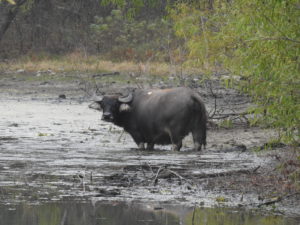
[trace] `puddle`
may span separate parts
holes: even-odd
[[[244,211],[235,209],[217,208],[213,209],[209,208],[199,208],[185,207],[178,205],[149,205],[134,203],[125,203],[115,202],[110,204],[106,203],[97,202],[93,204],[89,202],[57,202],[38,205],[30,205],[26,204],[16,205],[0,205],[0,225],[41,225],[54,224],[91,225],[91,224],[123,225],[202,225],[206,224],[213,225],[237,224],[242,225],[298,225],[297,220],[275,215],[263,215],[253,211]]]

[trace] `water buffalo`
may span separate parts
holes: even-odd
[[[122,128],[130,134],[140,149],[144,149],[144,144],[147,144],[147,149],[153,149],[155,144],[163,145],[172,144],[172,150],[179,151],[182,146],[182,139],[190,132],[192,132],[195,150],[200,151],[202,144],[205,148],[206,142],[207,119],[205,106],[201,100],[199,95],[190,89],[181,87],[180,88],[149,90],[149,91],[138,89],[132,91],[126,96],[122,96],[118,94],[112,95],[97,96],[94,100],[100,107],[103,111],[102,120],[112,123]]]

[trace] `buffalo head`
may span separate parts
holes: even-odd
[[[103,113],[102,116],[102,120],[109,122],[114,122],[120,114],[120,113],[129,112],[131,109],[130,104],[133,99],[133,97],[131,93],[126,96],[114,95],[110,95],[98,96],[94,97],[94,102],[97,104],[98,108],[92,107],[90,108],[98,109],[98,110],[102,109]]]

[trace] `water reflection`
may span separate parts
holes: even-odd
[[[113,203],[114,204],[101,203],[99,202],[94,205],[90,203],[74,202],[61,202],[59,203],[48,203],[40,205],[30,205],[24,204],[15,206],[7,205],[0,205],[0,224],[7,225],[233,225],[237,224],[242,225],[298,225],[297,220],[295,219],[278,216],[267,216],[259,215],[248,211],[238,211],[231,209],[218,208],[216,209],[205,209],[199,208],[195,210],[180,206],[165,206],[161,209],[156,209],[139,204]]]
[[[232,209],[220,208],[207,208],[203,209],[200,208],[196,209],[187,216],[186,224],[189,225],[299,225],[299,220],[292,218],[287,218],[282,216],[274,215],[264,215],[257,213],[253,211],[248,211]]]
[[[70,202],[68,203],[49,203],[41,205],[20,205],[12,207],[13,206],[0,206],[0,224],[7,225],[58,225],[62,224],[67,225],[138,225],[142,224],[149,225],[161,225],[165,224],[176,225],[180,225],[178,218],[175,214],[167,213],[160,211],[149,211],[140,209],[140,205],[119,203],[113,204],[102,204],[98,203],[94,205],[87,203]]]

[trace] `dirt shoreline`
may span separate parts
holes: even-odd
[[[1,133],[0,140],[0,201],[7,203],[23,201],[53,201],[65,198],[86,198],[98,201],[137,201],[178,203],[193,206],[229,206],[269,210],[291,216],[300,217],[300,191],[287,178],[288,174],[283,174],[284,170],[299,168],[298,161],[294,160],[297,153],[287,146],[278,146],[271,151],[254,152],[254,150],[262,147],[276,132],[255,127],[248,127],[242,119],[226,128],[211,127],[208,133],[208,148],[200,153],[191,150],[192,142],[190,136],[184,140],[183,151],[178,153],[171,152],[168,146],[159,147],[154,151],[138,151],[130,137],[117,127],[101,122],[99,113],[88,108],[90,97],[80,75],[73,75],[64,79],[36,78],[36,74],[0,74]],[[227,90],[213,81],[213,94],[210,86],[197,87],[211,113],[214,109],[214,102],[218,100],[218,107],[223,108],[223,113],[231,113],[230,107],[235,107],[234,112],[240,112],[250,105],[248,98],[233,90]],[[99,81],[103,89],[117,89],[124,85],[110,80],[105,82]],[[173,85],[163,80],[153,84],[154,87]],[[284,162],[291,162],[285,169],[277,170],[275,169]],[[193,86],[193,79],[185,82]],[[135,86],[134,82],[126,85]],[[212,95],[218,95],[217,99]]]

